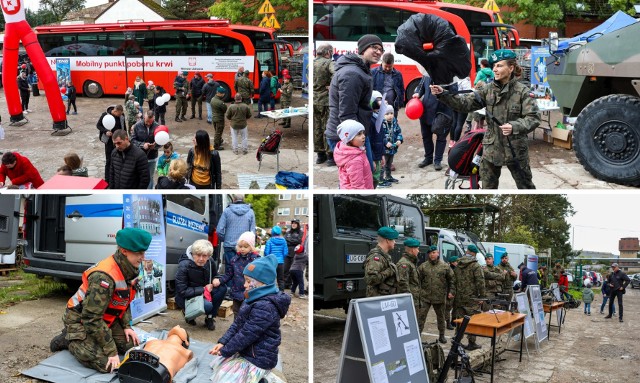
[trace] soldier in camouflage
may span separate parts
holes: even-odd
[[[138,337],[132,329],[130,323],[132,319],[130,305],[135,296],[135,287],[139,273],[139,267],[152,240],[152,235],[142,229],[126,228],[117,232],[116,236],[117,250],[115,254],[101,261],[84,272],[82,278],[82,284],[76,294],[69,299],[63,319],[65,327],[62,333],[51,340],[50,348],[52,352],[67,349],[83,365],[103,373],[112,372],[120,363],[118,353],[122,354],[139,343]]]
[[[497,298],[497,294],[502,293],[503,286],[503,282],[505,278],[507,271],[498,269],[494,264],[494,258],[491,253],[487,253],[485,257],[487,263],[485,268],[483,268],[486,290],[487,298],[492,299]]]
[[[286,75],[283,79],[283,83],[281,86],[281,96],[280,100],[282,108],[286,108],[290,107],[292,102],[293,86],[290,75]],[[283,121],[278,125],[283,125],[283,128],[291,128],[291,118],[284,118]]]
[[[329,115],[329,86],[334,73],[334,66],[331,58],[333,51],[333,47],[328,44],[323,44],[318,47],[316,51],[317,58],[314,61],[313,69],[314,78],[313,85],[314,133],[314,150],[317,154],[316,164],[320,164],[326,162],[329,149],[324,133]]]
[[[395,229],[386,226],[380,228],[378,231],[377,245],[369,253],[363,265],[365,270],[366,296],[372,297],[396,294],[398,286],[396,265],[393,263],[389,252],[395,248],[395,241],[399,235]]]
[[[488,127],[483,140],[483,156],[480,168],[480,178],[484,189],[498,189],[502,165],[506,165],[510,171],[518,189],[535,189],[529,162],[527,134],[536,129],[540,123],[540,116],[536,101],[529,95],[530,89],[519,81],[523,69],[516,63],[516,54],[509,50],[497,50],[491,56],[489,61],[492,66],[495,77],[493,82],[477,89],[473,93],[456,95],[443,94],[443,88],[438,85],[431,85],[432,93],[438,97],[440,101],[461,112],[470,112],[481,109],[486,106],[487,110],[501,122],[500,127],[488,117]],[[508,142],[509,138],[517,157],[513,158]]]
[[[449,294],[446,299],[445,310],[446,328],[449,330],[453,330],[456,328],[452,324],[451,317],[451,313],[453,306],[453,297],[449,299]],[[449,262],[450,268],[454,271],[458,263],[458,256],[453,256],[449,258]],[[454,287],[455,285],[455,279],[454,280]],[[455,272],[453,277],[455,278]]]
[[[182,71],[174,80],[174,86],[176,102],[176,111],[175,122],[182,122],[186,120],[187,102],[187,96],[189,93],[189,83],[187,80],[188,71]]]
[[[477,299],[485,297],[485,282],[483,272],[475,257],[467,253],[459,262],[454,271],[455,277],[455,295],[453,305],[453,319],[463,318],[466,315],[471,316],[481,312],[481,306]],[[482,347],[476,343],[476,337],[472,335],[468,335],[468,345],[463,347],[468,350],[474,350]]]
[[[420,282],[417,270],[417,257],[419,250],[420,242],[416,239],[410,238],[404,241],[405,250],[403,255],[396,265],[398,272],[398,289],[397,293],[409,293],[413,295],[413,300],[416,312],[418,323],[420,327],[420,333],[422,333],[425,320],[426,320],[426,311],[421,309],[421,291]]]
[[[254,91],[254,87],[253,83],[249,78],[250,71],[246,70],[248,71],[244,71],[244,75],[237,78],[236,83],[237,88],[237,92],[241,94],[242,98],[242,102],[248,105],[250,104],[253,97]]]
[[[428,260],[422,263],[418,268],[418,273],[420,280],[422,301],[421,306],[424,311],[425,319],[430,308],[433,307],[437,317],[437,325],[439,333],[438,341],[443,344],[446,343],[445,332],[446,325],[445,310],[446,299],[450,299],[454,298],[456,294],[456,290],[454,278],[454,273],[449,265],[440,259],[438,248],[434,246],[429,247]],[[423,322],[420,326],[424,326]]]
[[[513,283],[517,278],[518,274],[514,270],[512,266],[509,263],[508,253],[503,253],[500,264],[496,267],[503,272],[505,277],[503,281],[502,290],[503,294],[509,294],[508,300],[511,300],[513,295]]]

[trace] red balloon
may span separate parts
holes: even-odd
[[[157,127],[154,132],[154,135],[161,131],[165,131],[165,132],[169,133],[169,130],[167,126],[165,125],[161,125]]]
[[[67,90],[66,87],[62,87],[61,86],[60,91],[62,94],[66,94]]]
[[[282,73],[283,78],[289,75],[289,71],[288,69],[284,69],[283,68]]]
[[[22,69],[26,69],[27,67],[27,65],[26,64],[22,64],[21,67]]]
[[[417,98],[413,98],[406,104],[405,109],[406,116],[410,119],[413,120],[419,119],[423,113],[424,109],[423,110],[423,105],[421,100]]]

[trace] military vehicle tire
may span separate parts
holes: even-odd
[[[576,121],[573,140],[577,158],[587,171],[597,178],[609,182],[632,186],[640,186],[640,129],[637,124],[640,119],[640,98],[627,95],[615,94],[599,98],[587,105],[578,116]]]

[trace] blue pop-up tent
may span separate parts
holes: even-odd
[[[590,30],[572,38],[560,42],[558,48],[558,52],[566,50],[572,44],[579,42],[590,42],[605,34],[606,34],[620,29],[639,21],[629,15],[621,11],[618,11],[608,19],[600,25]]]

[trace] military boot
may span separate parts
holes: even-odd
[[[64,328],[61,333],[53,338],[50,343],[50,350],[51,352],[55,352],[68,349],[69,345],[69,341],[66,338],[67,332],[66,328]]]
[[[465,348],[466,350],[471,351],[476,350],[481,348],[482,347],[475,342],[473,342],[469,341],[468,345]]]
[[[327,161],[327,156],[325,152],[318,152],[317,155],[316,164],[321,164]]]
[[[440,334],[439,338],[438,339],[439,342],[446,345],[447,341],[444,334]]]
[[[451,322],[447,322],[446,327],[449,330],[454,330],[455,328],[452,324]]]
[[[333,157],[333,153],[331,152],[332,153],[328,153],[327,157],[327,161],[325,162],[326,166],[330,167],[335,166],[336,166],[336,164]]]
[[[208,315],[205,319],[205,324],[208,330],[210,331],[214,331],[216,327],[215,324],[215,320],[214,320],[212,315]]]

